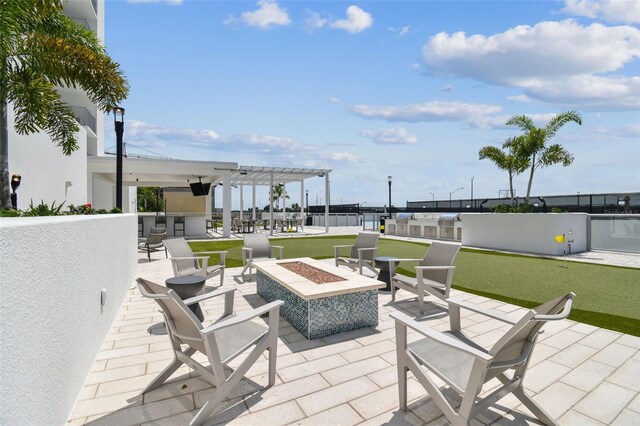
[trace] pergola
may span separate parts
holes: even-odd
[[[277,184],[283,184],[296,183],[300,183],[300,199],[301,211],[304,206],[305,193],[304,186],[304,180],[313,177],[324,177],[325,181],[325,231],[328,232],[328,221],[330,198],[330,186],[329,175],[332,170],[324,169],[291,168],[277,167],[244,166],[241,165],[235,170],[230,173],[231,184],[240,187],[240,212],[244,211],[243,187],[250,184],[252,188],[252,218],[256,219],[256,186],[269,186],[270,224],[270,234],[273,235],[274,212],[273,211],[273,187]],[[229,204],[231,200],[224,199],[224,189],[223,191],[223,206]],[[286,202],[284,199],[283,210],[286,211]]]
[[[171,187],[188,187],[189,183],[200,179],[204,182],[211,182],[212,186],[221,185],[223,194],[223,237],[229,237],[231,233],[231,191],[233,186],[240,187],[240,210],[244,210],[243,185],[252,185],[253,215],[255,219],[255,188],[259,185],[268,185],[270,189],[270,205],[273,206],[273,185],[300,182],[300,199],[304,200],[304,180],[313,177],[325,177],[325,228],[328,233],[328,220],[330,196],[329,183],[329,169],[316,169],[246,166],[240,166],[236,163],[228,162],[197,161],[165,159],[135,158],[128,157],[123,160],[123,186],[136,187],[150,186]],[[115,186],[115,168],[116,158],[111,156],[91,156],[87,158],[88,178],[88,200],[94,200],[98,194],[94,194],[93,183],[96,178]],[[211,214],[211,203],[207,201],[206,214],[208,218]],[[273,233],[273,208],[270,208],[271,233]]]

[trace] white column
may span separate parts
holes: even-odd
[[[240,183],[240,218],[241,220],[244,219],[243,213],[244,211],[243,192],[243,183]]]
[[[212,192],[216,189],[213,185],[210,187],[210,191],[206,194],[205,209],[205,213],[206,219],[211,219],[212,213],[212,205],[211,207],[212,199]]]
[[[286,216],[286,196],[284,195],[288,194],[286,192],[286,184],[283,183],[283,220]]]
[[[304,179],[301,179],[300,186],[300,200],[301,216],[303,219],[303,225],[305,222],[305,217],[306,217],[305,213],[304,194]]]
[[[226,171],[223,177],[223,218],[223,237],[227,238],[230,237],[231,229],[231,179],[230,172]]]
[[[270,187],[269,191],[270,213],[270,235],[273,235],[274,220],[273,205],[273,172],[270,172]]]
[[[329,231],[329,227],[328,223],[329,219],[329,215],[330,195],[330,191],[329,174],[327,171],[325,174],[325,232],[328,233]]]
[[[256,185],[255,178],[253,179],[252,192],[252,220],[255,220],[256,218]]]

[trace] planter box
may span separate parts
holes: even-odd
[[[464,230],[462,240],[463,246],[468,246],[526,253],[553,255],[562,255],[564,251],[578,252],[587,251],[588,214],[578,213],[463,213],[461,217]],[[567,242],[563,243],[557,243],[554,237],[565,233]]]
[[[134,214],[67,216],[23,218],[0,218],[0,270],[2,274],[0,285],[0,333],[2,340],[0,347],[0,400],[6,403],[0,414],[0,424],[65,424],[101,346],[137,272],[137,220]],[[101,290],[106,289],[105,304],[101,303]]]

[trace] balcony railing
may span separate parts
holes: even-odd
[[[87,108],[75,106],[71,106],[72,111],[73,111],[77,121],[80,125],[88,127],[92,130],[94,134],[97,134],[97,125],[96,118],[91,114]]]
[[[98,13],[98,1],[96,0],[91,0],[91,3],[96,14]]]

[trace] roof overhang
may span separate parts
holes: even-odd
[[[172,187],[185,187],[201,178],[203,182],[211,182],[214,186],[223,180],[224,175],[238,169],[238,164],[231,162],[219,162],[164,159],[130,158],[124,157],[123,162],[123,186],[149,186]],[[116,178],[116,156],[91,156],[86,158],[89,173],[100,177],[115,184]]]

